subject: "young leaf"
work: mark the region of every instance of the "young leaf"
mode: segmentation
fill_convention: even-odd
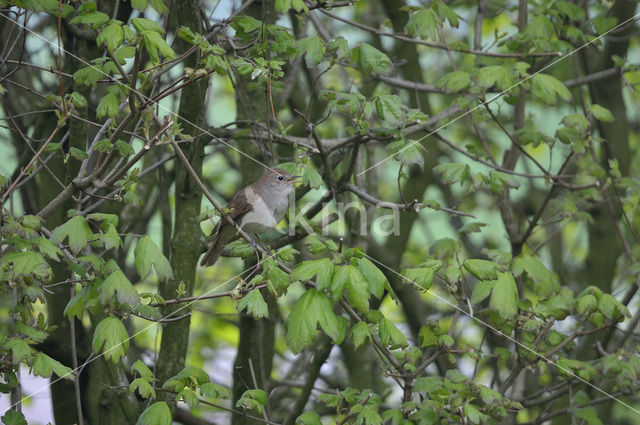
[[[369,298],[368,286],[359,270],[353,265],[339,266],[334,275],[331,286],[331,291],[334,297],[339,299],[346,288],[346,295],[348,302],[362,312],[366,314],[369,309],[368,297]]]
[[[404,126],[406,119],[405,111],[406,107],[400,97],[396,95],[379,95],[374,98],[374,102],[378,116],[388,125],[393,128]]]
[[[110,52],[112,52],[118,48],[124,41],[124,32],[122,28],[122,24],[118,21],[112,20],[106,27],[101,30],[96,39],[96,44],[100,47],[106,44],[107,50]]]
[[[137,420],[136,425],[172,425],[172,417],[171,412],[168,406],[165,402],[155,402],[144,411]]]
[[[129,336],[126,329],[120,320],[114,317],[107,317],[98,323],[95,330],[92,343],[92,348],[95,353],[102,351],[108,361],[110,358],[114,363],[118,362],[120,358],[124,356],[128,350],[129,346]]]
[[[470,179],[470,168],[468,164],[456,163],[444,163],[436,166],[433,170],[436,174],[442,174],[442,182],[446,184],[452,184],[458,182],[462,185],[466,181]]]
[[[309,289],[300,298],[291,312],[287,321],[287,344],[292,351],[297,354],[306,346],[312,343],[315,337],[316,331],[318,325],[335,341],[339,339],[340,335],[340,331],[338,321],[333,311],[332,305],[326,295],[314,289]]]
[[[443,76],[437,83],[437,87],[443,89],[448,93],[457,93],[466,89],[471,85],[471,77],[469,73],[464,71],[453,71]]]
[[[373,72],[377,74],[387,75],[393,72],[391,61],[386,55],[374,47],[366,43],[362,43],[355,47],[352,51],[351,57],[357,68],[367,75]]]
[[[371,332],[367,323],[363,322],[358,322],[353,325],[350,332],[351,332],[352,341],[355,349],[357,349],[364,343],[367,338],[371,338]]]
[[[155,399],[156,395],[155,391],[148,380],[144,378],[140,377],[133,380],[129,387],[129,391],[133,393],[137,390],[141,397],[145,399],[151,397]]]
[[[62,364],[58,361],[41,352],[35,354],[32,365],[33,371],[36,375],[49,378],[53,372],[59,377],[73,380],[72,369]]]
[[[259,290],[253,290],[248,293],[241,299],[237,302],[237,308],[238,312],[245,310],[249,314],[255,319],[269,317],[268,305],[264,300],[262,295]]]
[[[421,9],[411,15],[406,25],[406,29],[412,37],[418,37],[424,39],[434,39],[438,37],[438,24],[439,18],[432,9]]]
[[[463,263],[463,267],[470,273],[475,277],[480,280],[491,280],[497,278],[497,271],[503,269],[500,265],[492,261],[480,259],[468,259]]]
[[[410,281],[419,286],[425,290],[429,290],[433,282],[434,278],[434,272],[432,268],[426,267],[421,267],[419,268],[410,268],[403,271],[402,275]]]
[[[393,322],[383,317],[379,324],[378,331],[381,341],[384,345],[388,346],[392,349],[399,348],[404,348],[408,346],[408,343],[403,333],[397,328]]]
[[[571,99],[571,94],[562,82],[550,75],[537,73],[532,77],[531,88],[533,95],[546,104],[551,105],[555,104],[557,96],[560,96],[563,100],[568,101]]]
[[[589,110],[597,120],[604,122],[613,122],[615,119],[611,112],[607,109],[598,104],[594,104],[589,107]]]
[[[123,272],[119,268],[113,272],[99,285],[99,299],[102,305],[108,305],[112,303],[114,296],[120,304],[126,305],[132,307],[140,303],[140,299],[138,293]]]
[[[387,278],[378,267],[366,258],[356,259],[356,266],[364,278],[367,283],[369,291],[372,295],[379,299],[383,296],[385,288],[389,288],[389,283]]]
[[[74,216],[64,224],[54,229],[50,239],[54,244],[60,244],[64,239],[68,238],[69,245],[73,253],[77,254],[81,249],[86,248],[89,240],[93,238],[93,233],[90,228],[84,217],[80,216]]]
[[[514,279],[511,273],[507,272],[499,272],[497,280],[495,282],[490,300],[490,308],[493,310],[498,312],[503,319],[512,319],[518,313],[518,290]]]
[[[289,278],[290,282],[309,280],[316,276],[317,290],[322,291],[329,288],[334,270],[334,266],[332,262],[329,258],[320,258],[322,259],[304,261],[301,263],[290,273]]]
[[[144,278],[150,273],[152,265],[153,266],[159,279],[173,279],[173,273],[169,262],[154,242],[148,236],[144,236],[139,240],[135,250],[135,266],[138,273],[141,278]]]
[[[96,117],[101,118],[106,116],[112,118],[117,115],[119,107],[118,99],[116,95],[112,93],[107,93],[100,101],[97,107],[96,112]]]
[[[95,30],[101,27],[110,20],[110,16],[102,12],[96,11],[92,11],[87,13],[81,14],[73,18],[68,22],[71,24],[87,24],[91,25],[91,28]]]
[[[314,411],[307,411],[302,414],[296,418],[295,425],[322,425],[321,419],[318,413]]]
[[[144,363],[139,359],[131,366],[130,371],[132,372],[137,371],[140,376],[141,377],[147,379],[153,379],[153,373],[145,363]]]
[[[299,39],[295,42],[297,56],[305,55],[306,62],[312,66],[316,66],[322,62],[324,51],[324,46],[322,40],[317,36],[312,36]]]

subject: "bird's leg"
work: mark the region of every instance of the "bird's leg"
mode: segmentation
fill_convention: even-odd
[[[256,257],[256,264],[253,269],[249,276],[251,276],[257,272],[260,268],[261,267],[259,254],[256,248],[257,242],[256,243],[257,234],[252,234],[251,237],[252,254],[255,253]]]

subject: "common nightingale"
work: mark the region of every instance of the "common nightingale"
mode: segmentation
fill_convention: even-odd
[[[247,233],[260,234],[276,227],[283,218],[288,206],[288,197],[299,177],[292,174],[280,168],[268,169],[260,179],[236,193],[227,206],[229,217]],[[225,246],[236,237],[236,228],[222,218],[218,225],[217,233],[212,244],[201,261],[201,266],[212,266],[220,256]]]

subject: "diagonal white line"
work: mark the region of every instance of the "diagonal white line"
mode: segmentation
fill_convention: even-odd
[[[62,49],[67,55],[92,68],[105,76],[110,80],[132,91],[137,94],[143,99],[153,104],[157,105],[157,107],[189,124],[203,133],[208,135],[217,141],[232,149],[269,170],[274,171],[271,167],[258,160],[230,144],[213,134],[208,130],[204,129],[192,122],[181,116],[167,107],[162,105],[158,100],[154,102],[151,98],[146,96],[142,93],[134,88],[118,80],[104,72],[104,71],[65,49]],[[47,39],[34,31],[8,16],[4,14],[0,13],[1,16],[17,25],[52,46],[57,48],[57,44]]]
[[[424,291],[457,310],[463,314],[478,322],[491,330],[496,334],[505,338],[524,349],[530,352],[541,359],[577,379],[615,401],[630,409],[640,415],[640,411],[623,401],[595,385],[577,375],[570,370],[559,365],[549,358],[542,354],[516,340],[490,324],[469,313],[457,305],[454,304],[430,290],[426,290],[385,264],[363,252],[364,256],[376,263],[413,285],[421,291]]]
[[[179,308],[158,320],[157,322],[152,323],[123,341],[99,354],[87,361],[77,368],[72,370],[64,375],[50,381],[47,385],[43,386],[30,394],[19,399],[21,400],[8,407],[8,410],[50,387],[50,386],[64,378],[79,371],[89,364],[116,348],[129,341],[135,337],[157,325],[165,319],[169,318],[178,312],[186,308],[195,302],[205,297],[226,284],[238,278],[253,268],[258,266],[268,259],[269,257],[263,259],[255,265],[248,268],[224,282],[218,285],[191,301],[186,303]]]
[[[482,106],[488,105],[511,90],[532,78],[536,75],[540,73],[571,56],[586,47],[615,30],[640,17],[640,13],[639,13],[614,27],[597,37],[582,45],[574,50],[559,58],[518,82],[494,96],[490,99],[481,103],[457,117],[404,147],[393,154],[388,156],[366,169],[357,174],[359,176],[367,172],[397,155],[403,151],[411,147],[437,132],[447,127],[451,124],[464,117]]]

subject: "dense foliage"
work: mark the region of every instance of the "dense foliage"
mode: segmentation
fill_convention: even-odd
[[[0,0],[0,132],[2,201],[0,369],[4,424],[26,424],[25,410],[34,394],[22,392],[26,374],[50,378],[53,413],[58,424],[202,424],[206,423],[336,425],[525,424],[639,423],[638,290],[640,245],[639,114],[638,24],[636,2],[469,0],[410,2],[393,0],[330,1]],[[209,269],[196,266],[217,220],[226,220],[229,197],[275,165],[302,176],[286,220],[257,244],[245,235],[225,248],[225,257]]]

